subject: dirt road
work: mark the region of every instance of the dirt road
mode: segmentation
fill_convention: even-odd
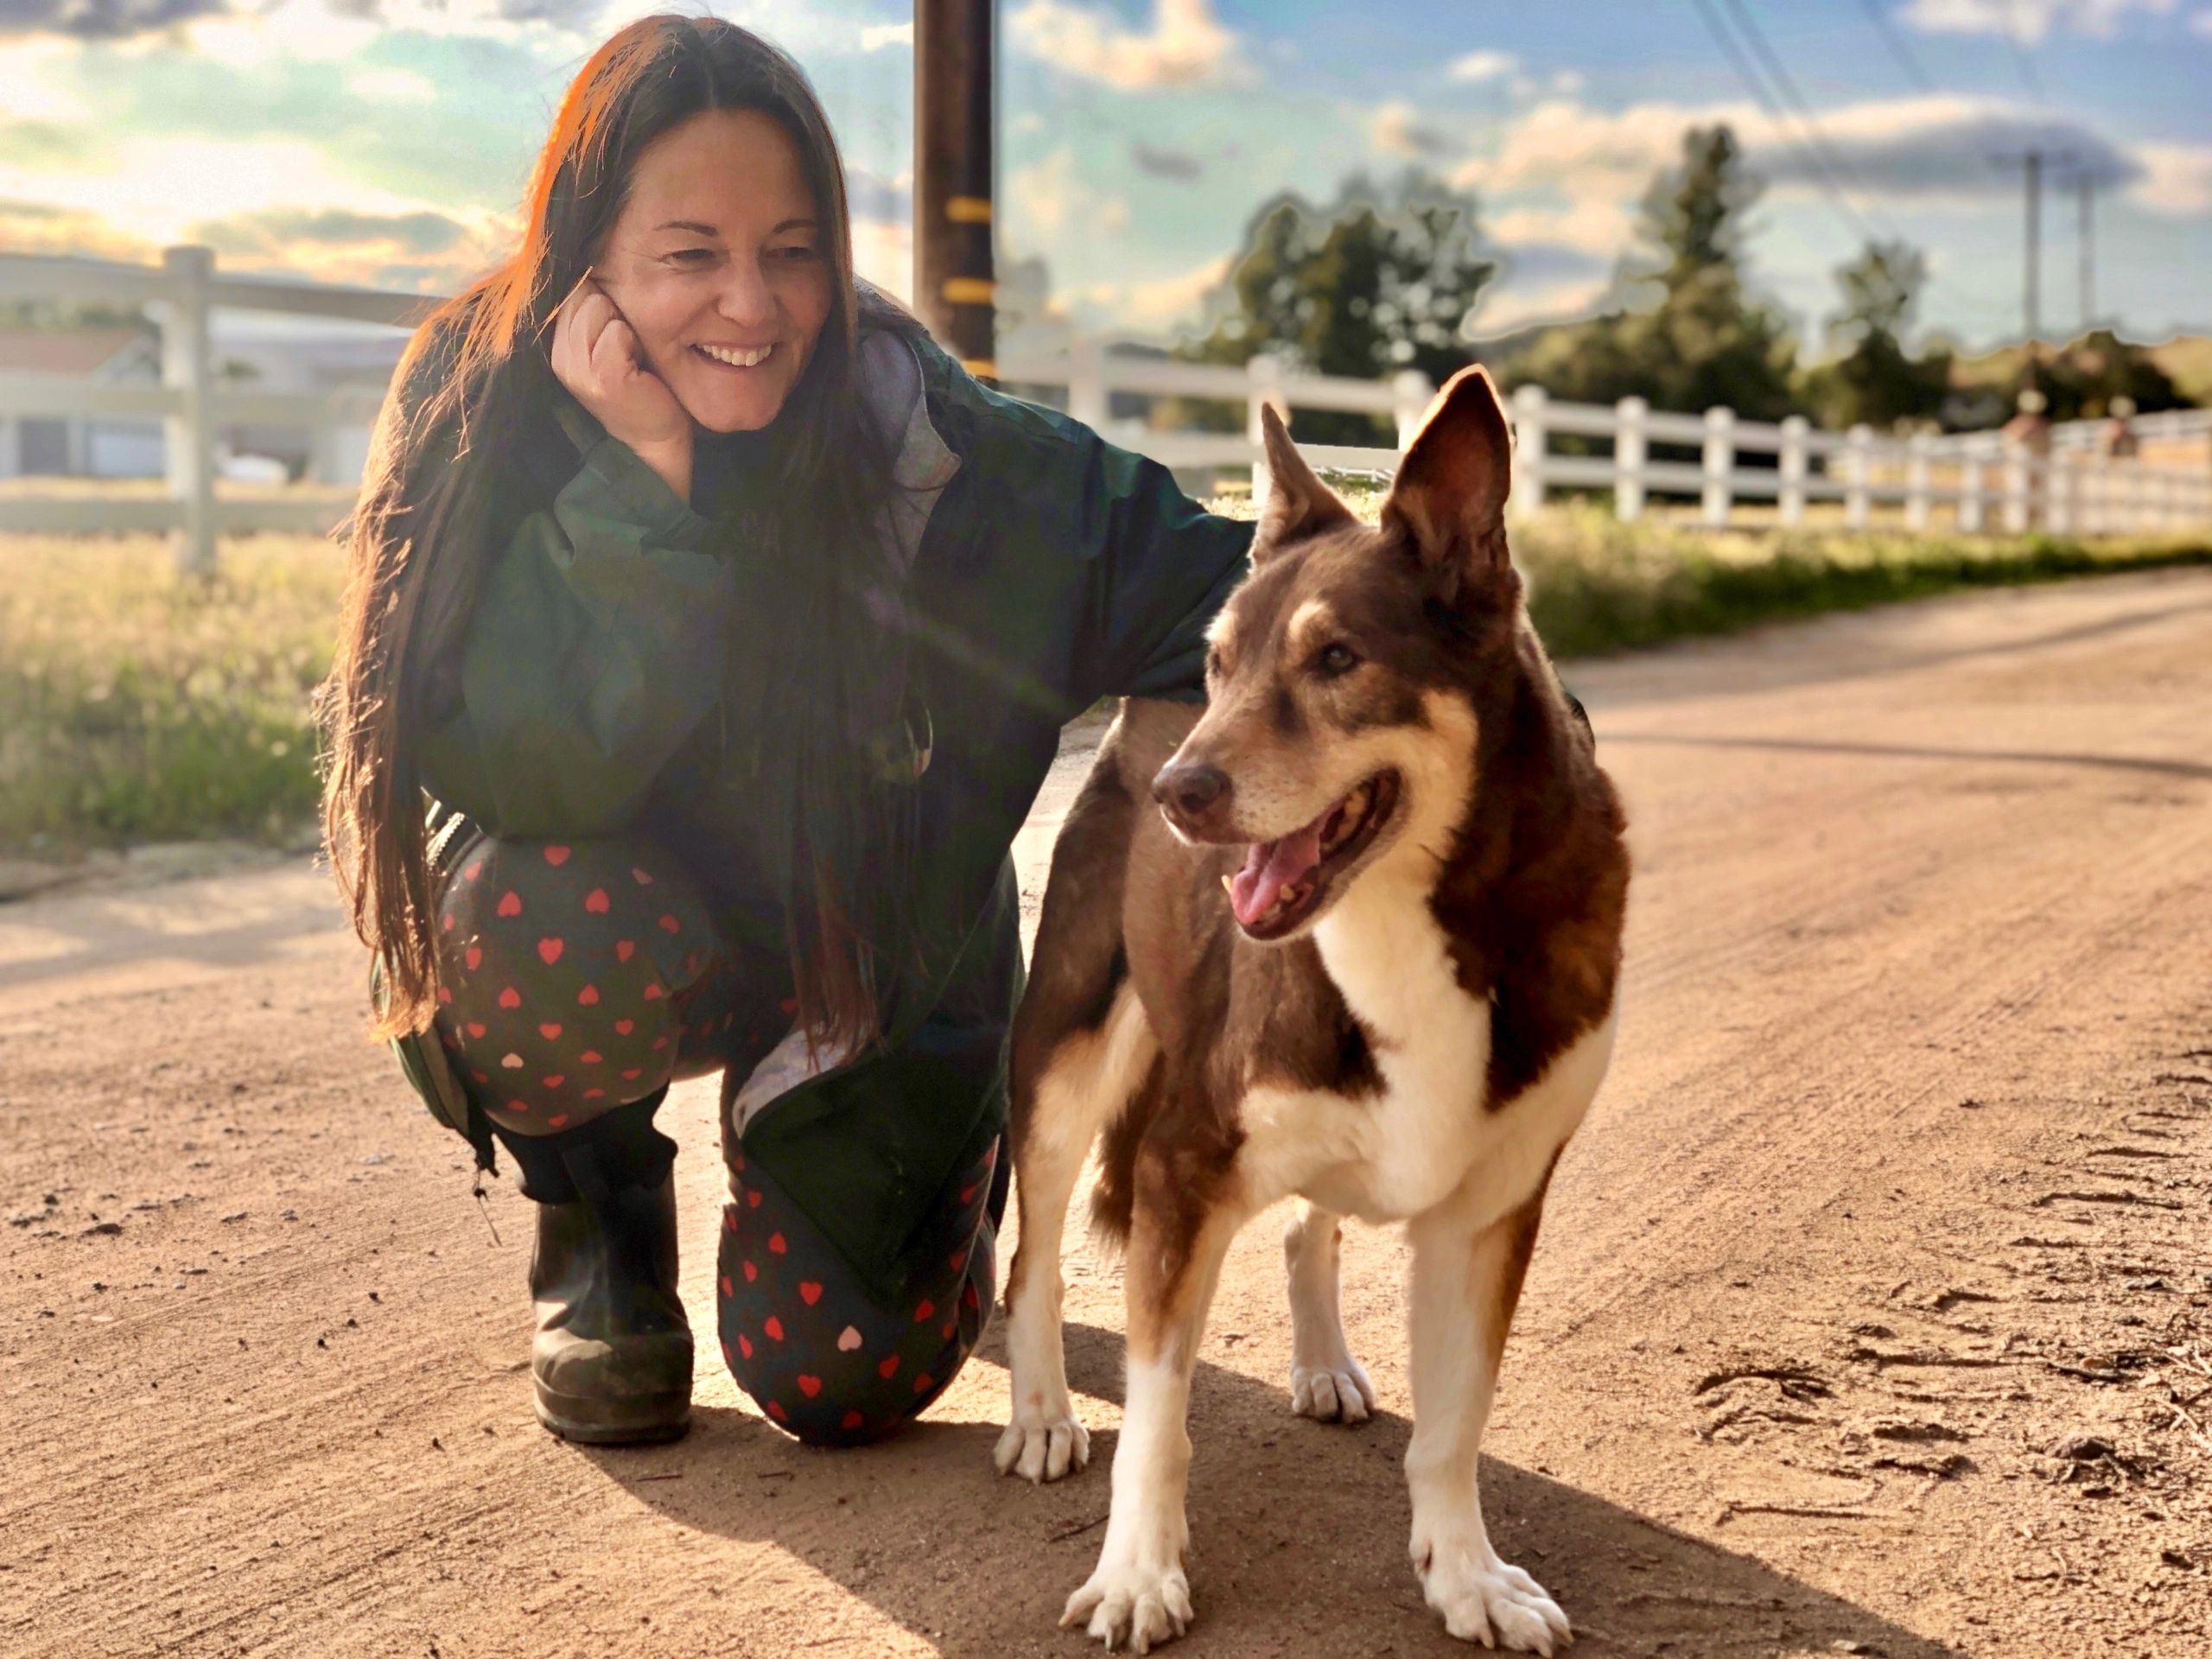
[[[2212,574],[2186,573],[1966,598],[1573,671],[1633,810],[1637,857],[1624,1021],[1612,1077],[1560,1171],[1487,1451],[1484,1488],[1499,1546],[1547,1581],[1597,1655],[2202,1656],[2212,1648]],[[320,877],[292,867],[141,891],[52,897],[0,911],[0,1650],[10,1655],[1083,1655],[1052,1619],[1096,1549],[1120,1396],[1118,1275],[1088,1250],[1072,1262],[1071,1368],[1102,1454],[1088,1476],[1039,1491],[989,1473],[1006,1386],[997,1337],[915,1432],[862,1453],[810,1453],[752,1414],[703,1345],[696,1429],[674,1448],[596,1452],[548,1440],[527,1404],[526,1206],[502,1183],[480,1214],[461,1155],[359,1037],[360,970]],[[1393,1233],[1354,1231],[1346,1246],[1347,1321],[1382,1395],[1378,1421],[1345,1430],[1291,1418],[1277,1226],[1254,1226],[1232,1256],[1196,1383],[1192,1655],[1445,1655],[1404,1559],[1402,1246]],[[695,1084],[677,1100],[692,1319],[709,1330],[716,1175],[709,1097]],[[1033,873],[1065,778],[1024,844]]]

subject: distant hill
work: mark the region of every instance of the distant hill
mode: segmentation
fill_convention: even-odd
[[[2140,347],[2155,365],[2173,381],[2176,390],[2190,403],[2200,405],[2212,404],[2212,337],[2190,334]],[[2015,345],[1973,357],[1955,358],[1952,385],[1964,391],[2015,384],[2020,372],[2024,347]]]

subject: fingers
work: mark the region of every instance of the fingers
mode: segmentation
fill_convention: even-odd
[[[588,349],[591,372],[600,386],[611,391],[623,385],[642,368],[640,345],[632,328],[613,311],[608,303],[609,316],[601,323]]]
[[[575,288],[556,312],[550,359],[557,379],[582,396],[594,377],[594,365],[601,340],[611,324],[620,321],[619,310],[588,273]]]

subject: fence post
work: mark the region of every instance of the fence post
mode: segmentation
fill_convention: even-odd
[[[179,573],[195,577],[213,576],[216,568],[216,510],[214,496],[214,433],[209,300],[214,266],[214,251],[201,245],[165,249],[162,262],[170,281],[161,325],[162,384],[181,394],[181,408],[164,420],[165,470],[169,497],[180,505],[181,521],[170,539]]]
[[[2024,535],[2030,525],[2030,452],[2027,445],[2015,438],[2006,439],[2003,466],[2004,477],[2003,526],[2007,534]]]
[[[1617,402],[1614,458],[1616,511],[1619,522],[1635,522],[1643,513],[1646,501],[1645,471],[1648,455],[1647,400],[1632,395]]]
[[[1545,498],[1544,463],[1547,446],[1545,416],[1547,393],[1541,386],[1525,385],[1516,389],[1511,398],[1514,425],[1511,491],[1516,517],[1526,518],[1541,509]]]
[[[1103,427],[1109,416],[1110,402],[1104,375],[1105,348],[1103,340],[1087,334],[1074,340],[1070,349],[1067,412],[1073,418],[1096,431]]]
[[[1282,402],[1280,388],[1283,376],[1281,362],[1273,355],[1263,353],[1254,356],[1246,365],[1249,383],[1247,439],[1253,449],[1252,474],[1252,496],[1255,512],[1264,509],[1271,484],[1270,473],[1264,458],[1262,410],[1269,403],[1274,404],[1287,423],[1288,410]]]
[[[1980,533],[1985,527],[1983,452],[1978,437],[1969,436],[1960,442],[1959,458],[1961,495],[1956,512],[1956,525],[1961,533]]]
[[[1872,429],[1863,422],[1850,428],[1847,435],[1845,512],[1846,527],[1852,530],[1866,530],[1869,522],[1872,442]]]
[[[1396,446],[1401,454],[1409,447],[1435,396],[1436,389],[1427,375],[1417,370],[1405,368],[1393,376],[1391,385],[1394,396],[1394,420]]]
[[[1782,527],[1795,528],[1802,523],[1806,503],[1806,483],[1808,469],[1809,423],[1804,416],[1792,415],[1782,421],[1778,459],[1779,486],[1777,499],[1777,518]]]
[[[1916,532],[1925,532],[1929,523],[1930,438],[1925,432],[1914,432],[1907,441],[1905,522],[1908,529]]]
[[[2049,458],[2048,495],[2045,526],[2051,534],[2071,534],[2078,530],[2078,490],[2081,474],[2076,458],[2070,453],[2054,449]]]
[[[1734,462],[1734,411],[1727,406],[1708,408],[1704,416],[1705,432],[1702,456],[1703,483],[1702,498],[1703,521],[1709,529],[1725,529],[1728,522],[1732,501],[1731,475]]]

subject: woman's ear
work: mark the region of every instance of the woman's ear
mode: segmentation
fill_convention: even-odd
[[[1251,557],[1255,567],[1287,543],[1329,529],[1357,523],[1354,514],[1305,461],[1274,404],[1268,403],[1262,409],[1263,447],[1269,474],[1268,493],[1261,512]]]

